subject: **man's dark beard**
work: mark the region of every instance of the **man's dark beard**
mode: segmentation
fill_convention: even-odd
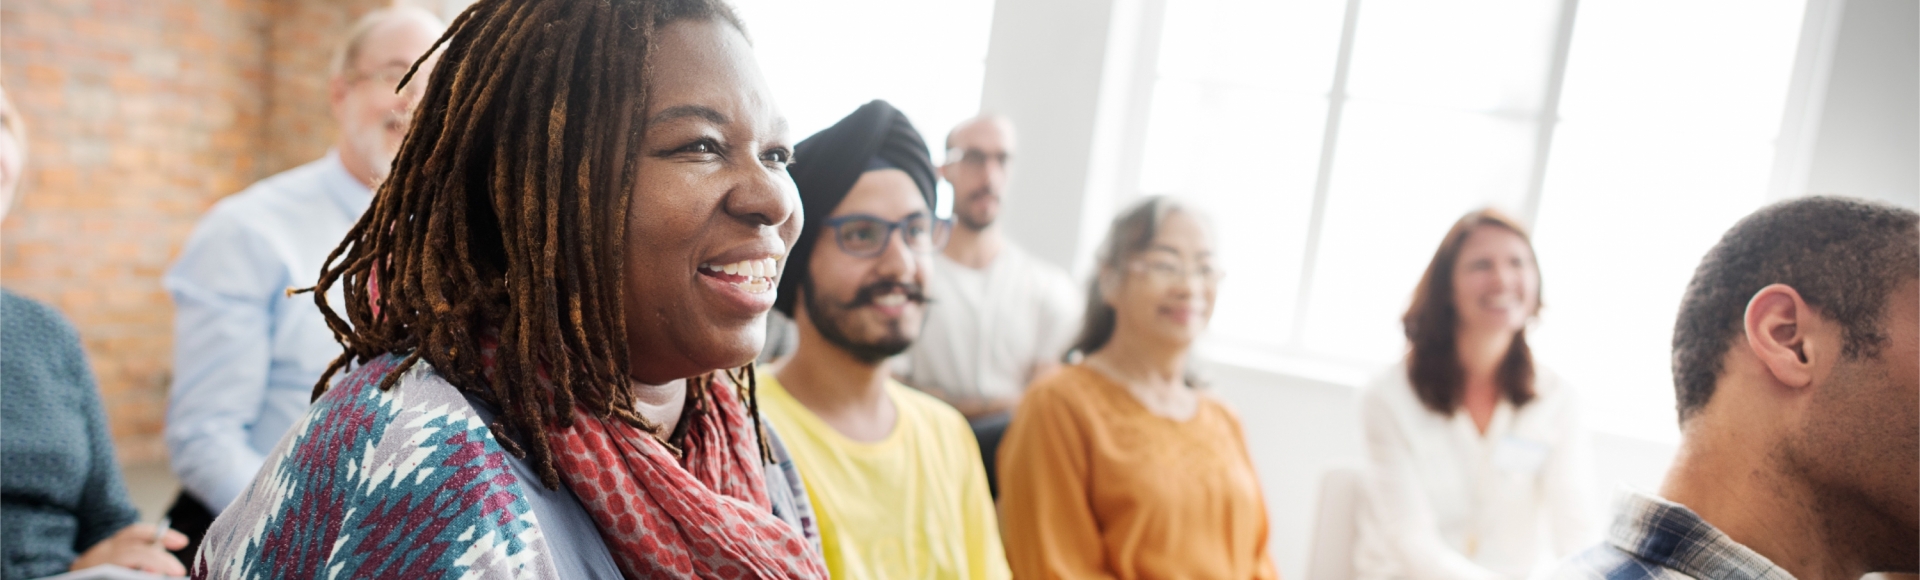
[[[803,302],[809,318],[825,340],[859,360],[869,364],[878,364],[907,350],[912,343],[896,325],[884,338],[872,343],[860,343],[851,338],[844,328],[848,315],[853,309],[870,304],[876,296],[900,289],[905,291],[907,300],[924,305],[929,301],[917,284],[888,281],[878,282],[861,288],[849,303],[841,305],[830,304],[816,289],[811,279],[802,280]]]
[[[992,225],[994,219],[990,217],[977,220],[970,212],[958,210],[957,206],[953,213],[957,224],[975,232],[981,231]],[[967,196],[963,203],[971,201],[984,195],[994,195],[983,190],[978,190]]]

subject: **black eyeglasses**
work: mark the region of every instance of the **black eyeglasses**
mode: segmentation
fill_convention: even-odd
[[[918,253],[929,253],[944,247],[951,231],[951,221],[936,219],[923,214],[914,214],[896,222],[865,214],[852,214],[828,219],[825,224],[832,232],[837,245],[846,254],[861,258],[870,258],[883,254],[897,229],[902,239],[908,248]]]

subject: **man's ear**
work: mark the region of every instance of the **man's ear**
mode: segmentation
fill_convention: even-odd
[[[1747,306],[1744,319],[1746,346],[1760,363],[1781,383],[1794,388],[1802,388],[1812,384],[1814,369],[1823,349],[1817,349],[1811,331],[1817,324],[1813,312],[1796,290],[1784,284],[1774,284],[1763,288],[1754,295]]]
[[[336,121],[344,121],[343,106],[346,98],[352,87],[346,77],[346,72],[330,76],[328,83],[328,89],[330,110]]]

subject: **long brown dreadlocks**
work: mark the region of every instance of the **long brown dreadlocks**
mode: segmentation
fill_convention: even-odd
[[[636,171],[633,156],[619,153],[640,142],[655,29],[681,19],[718,19],[745,30],[722,0],[481,0],[462,13],[433,47],[446,47],[387,180],[369,208],[327,260],[313,295],[344,351],[318,380],[313,395],[318,400],[336,373],[390,353],[405,358],[379,385],[390,390],[405,371],[423,359],[457,388],[499,410],[491,429],[512,454],[528,459],[547,487],[558,488],[546,427],[570,427],[573,407],[654,432],[654,427],[637,413],[627,377],[629,367],[621,284],[626,216]],[[687,412],[696,412],[715,376],[689,379]],[[328,305],[326,292],[338,283],[343,287],[346,320]],[[760,427],[750,367],[744,384],[757,431]],[[483,361],[483,345],[495,346],[491,372]],[[400,85],[414,78],[424,54]]]

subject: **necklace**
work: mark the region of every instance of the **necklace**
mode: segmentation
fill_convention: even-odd
[[[1198,412],[1198,396],[1190,387],[1169,389],[1152,387],[1126,373],[1103,358],[1090,357],[1085,361],[1094,370],[1107,376],[1122,387],[1133,398],[1151,414],[1178,421],[1183,421],[1192,417]]]

